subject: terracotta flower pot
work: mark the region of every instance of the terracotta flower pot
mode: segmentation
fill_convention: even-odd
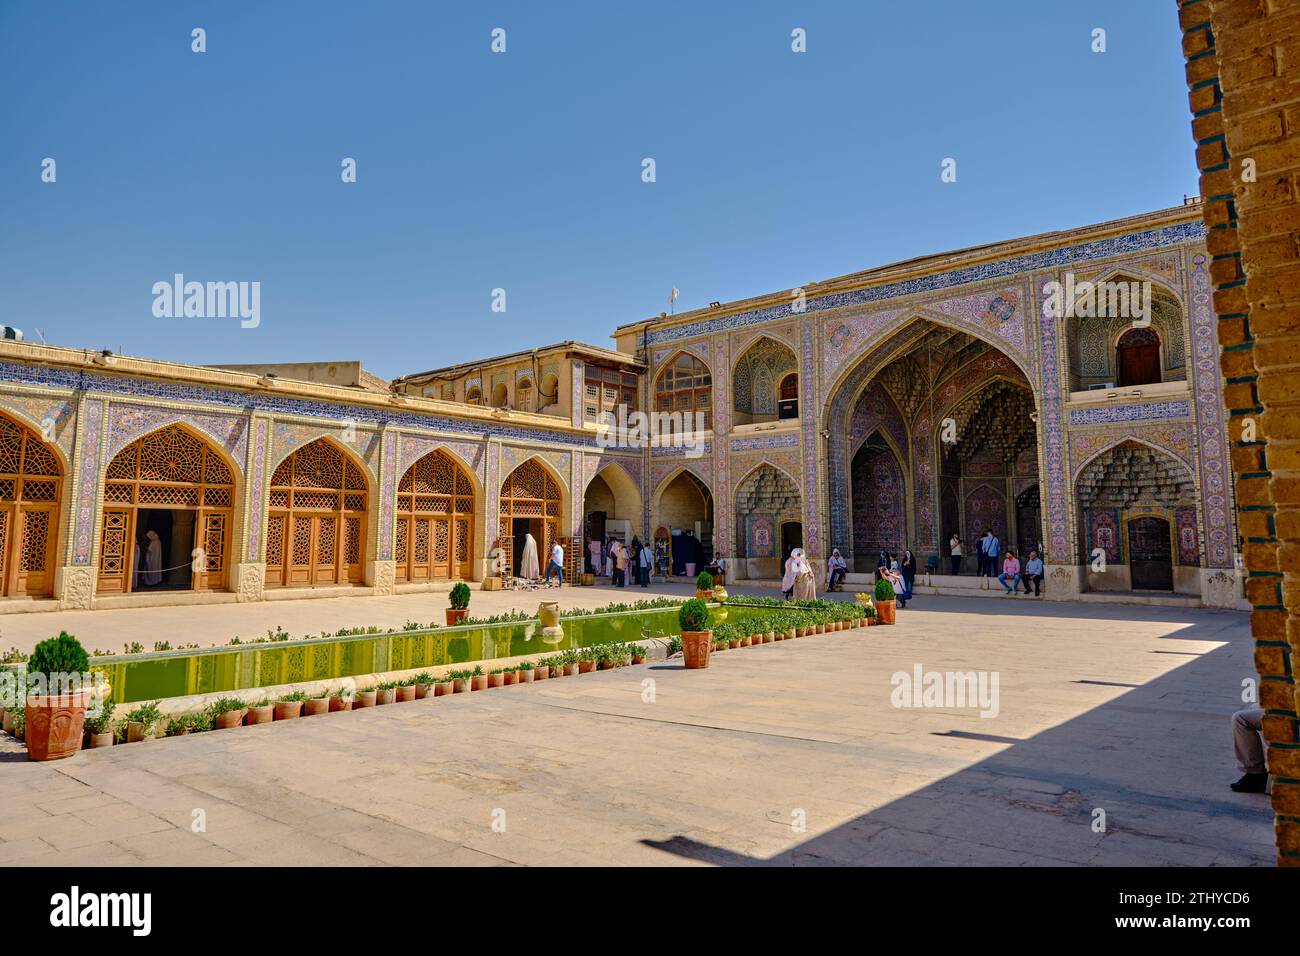
[[[631,658],[631,664],[634,666],[642,664],[647,660],[646,655],[643,653],[638,655],[634,653]],[[731,645],[735,647],[735,644]]]
[[[597,662],[597,670],[605,670],[612,669],[617,665],[611,660],[601,660]]]
[[[430,695],[433,686],[432,682],[428,683],[418,683],[414,685],[415,693],[415,699],[420,700]]]
[[[329,712],[329,698],[312,698],[304,702],[302,715],[306,717],[323,715]]]
[[[13,734],[14,722],[13,712],[6,709],[4,713],[2,726],[4,733]]]
[[[444,696],[452,694],[454,690],[454,682],[450,680],[437,681],[434,685],[434,696]]]
[[[84,719],[89,696],[87,690],[75,693],[51,696],[29,696],[25,703],[25,735],[29,760],[39,761],[59,759],[71,756],[81,749],[84,733]]]
[[[764,636],[764,642],[773,641],[784,640],[785,636],[784,632],[769,631]]]
[[[462,609],[447,608],[445,612],[447,626],[455,626],[461,623],[468,615],[468,608]]]
[[[145,726],[143,722],[131,721],[127,723],[127,735],[126,739],[128,743],[142,742],[146,738]]]
[[[214,729],[232,729],[243,725],[244,719],[247,713],[247,709],[239,709],[241,710],[226,711],[216,715],[214,722]]]
[[[739,648],[741,645],[741,640],[738,638],[729,639],[728,643],[730,648],[735,649]]]
[[[110,731],[97,734],[88,734],[89,749],[94,749],[112,746],[114,742],[114,734]]]
[[[488,688],[488,675],[485,674],[481,675],[476,675],[471,678],[471,691],[480,691]]]
[[[685,667],[689,669],[702,669],[708,667],[712,640],[712,630],[702,631],[682,631],[681,638]]]
[[[396,702],[410,702],[415,700],[417,696],[416,689],[416,685],[403,685],[396,688]]]
[[[376,690],[367,690],[363,691],[357,691],[352,701],[352,709],[359,709],[376,706],[378,694]]]
[[[518,671],[508,671],[501,675],[504,678],[503,685],[508,686],[516,684],[518,679]]]
[[[695,597],[706,601],[712,601],[713,599],[714,593],[712,589],[704,590],[697,589],[695,593]]]
[[[533,669],[527,669],[517,671],[517,684],[529,683],[534,680]]]
[[[545,680],[550,678],[550,670],[549,665],[538,665],[533,669],[534,676],[534,680]]]
[[[457,678],[453,680],[453,693],[459,694],[469,692],[470,688],[470,679],[466,678]]]
[[[487,686],[491,688],[502,687],[505,683],[505,673],[492,673],[487,675]]]
[[[302,714],[304,701],[298,701],[276,701],[273,705],[274,715],[274,720],[278,721],[299,718]]]
[[[763,635],[762,640],[763,644],[775,642],[775,636],[774,632],[770,632]]]
[[[376,705],[388,705],[396,702],[397,698],[397,687],[391,687],[376,690]]]
[[[580,666],[579,662],[573,662],[565,664],[564,669],[566,676],[577,676],[580,672]]]
[[[596,664],[595,660],[583,660],[578,662],[579,673],[582,674],[589,673],[595,670]]]
[[[256,724],[269,723],[274,719],[275,707],[271,703],[261,707],[250,707],[247,712],[246,724],[250,726]]]
[[[877,623],[891,625],[895,624],[896,606],[896,602],[893,600],[876,602],[877,616]]]
[[[351,711],[353,703],[351,699],[338,696],[333,696],[329,698],[329,711],[332,713],[346,711]]]

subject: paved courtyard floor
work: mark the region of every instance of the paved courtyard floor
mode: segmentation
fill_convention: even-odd
[[[1254,673],[1247,616],[1232,612],[931,597],[899,614],[900,625],[818,636],[722,653],[708,670],[687,672],[674,660],[535,684],[89,752],[53,764],[28,763],[10,737],[0,748],[0,864],[319,864],[739,864],[893,864],[1270,865],[1274,859],[1268,797],[1234,794],[1228,715],[1238,706],[1241,681]],[[891,706],[891,675],[920,664],[927,671],[996,671],[1000,678],[999,713],[982,719],[974,709],[902,709]],[[202,626],[213,609],[191,609]],[[1092,829],[1104,810],[1105,832]]]

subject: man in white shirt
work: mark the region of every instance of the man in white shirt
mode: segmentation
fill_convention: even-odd
[[[638,558],[639,568],[640,584],[643,588],[648,586],[651,571],[654,561],[654,555],[648,542],[643,544]]]
[[[558,585],[562,587],[563,579],[564,548],[557,542],[553,546],[551,553],[550,561],[547,567],[545,578],[547,584],[549,585],[552,571],[555,573]]]

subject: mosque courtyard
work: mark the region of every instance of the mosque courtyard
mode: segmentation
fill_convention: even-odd
[[[50,763],[29,762],[17,740],[0,737],[0,863],[7,865],[380,865],[680,865],[1272,865],[1275,855],[1269,798],[1230,792],[1235,776],[1228,721],[1254,668],[1248,617],[1237,612],[1193,608],[1046,603],[1021,598],[925,597],[898,612],[899,625],[832,633],[717,654],[708,670],[685,671],[679,657],[567,679],[91,751]],[[178,633],[197,643],[218,643],[235,628],[248,635],[278,625],[295,634],[347,623],[395,623],[440,615],[444,594],[358,599],[354,609],[331,600],[10,616],[1,625],[5,647],[68,625],[89,647]],[[899,676],[917,673],[977,672],[996,680],[994,706],[907,706],[928,701],[897,693]],[[564,589],[563,600],[602,604],[620,597],[606,589]],[[526,596],[474,594],[477,613]]]

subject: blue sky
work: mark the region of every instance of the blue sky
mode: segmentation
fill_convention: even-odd
[[[1173,206],[1197,188],[1175,5],[1170,1],[956,0],[616,4],[446,2],[0,3],[0,320],[57,343],[195,363],[357,359],[384,377],[571,338],[608,346],[614,326],[659,314],[673,285],[681,288],[680,311],[930,253]],[[151,287],[178,272],[193,280],[261,282],[261,325],[249,330],[230,319],[155,318]],[[506,29],[507,53],[490,53],[490,30]],[[357,159],[358,182],[340,182],[342,158]],[[939,181],[943,158],[957,159],[957,183]],[[57,183],[40,182],[43,158],[57,160]],[[207,53],[191,52],[192,28],[207,30]],[[791,52],[793,28],[807,30],[807,53]],[[1090,51],[1093,28],[1106,29],[1106,53]],[[505,288],[507,312],[491,312],[492,289]],[[641,182],[644,157],[655,159],[657,182]]]

